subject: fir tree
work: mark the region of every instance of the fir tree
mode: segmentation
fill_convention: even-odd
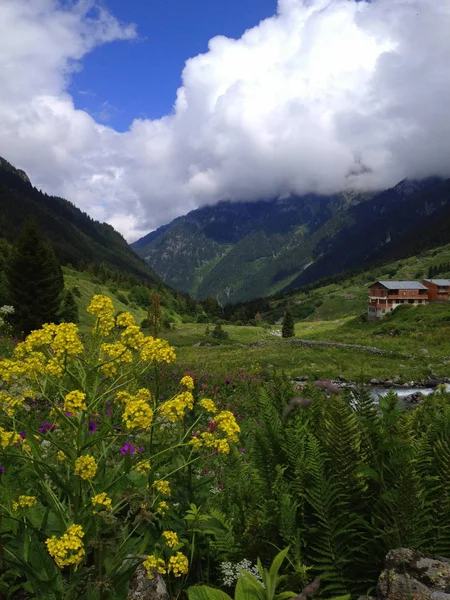
[[[283,319],[282,332],[282,337],[287,338],[294,337],[295,333],[294,330],[294,322],[290,306],[288,306],[285,311]]]
[[[60,320],[64,322],[79,323],[79,316],[78,307],[73,294],[69,289],[65,294],[62,304],[60,314]]]
[[[39,329],[44,323],[57,322],[60,303],[60,296],[64,286],[62,270],[55,256],[52,246],[42,237],[34,223],[30,221],[24,227],[19,237],[18,242],[7,270],[7,274],[11,303],[14,307],[15,311],[10,320],[17,331],[26,334],[35,329]]]

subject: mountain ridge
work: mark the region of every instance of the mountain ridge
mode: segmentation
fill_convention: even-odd
[[[217,296],[222,303],[243,301],[295,288],[364,264],[414,251],[422,237],[424,247],[442,244],[450,239],[445,223],[450,213],[450,192],[448,180],[431,177],[424,180],[403,180],[392,188],[375,193],[346,192],[327,196],[310,195],[265,201],[245,202],[221,202],[216,205],[199,208],[177,219],[135,242],[132,246],[154,269],[167,284],[202,299],[210,295]],[[437,214],[439,223],[433,224]]]

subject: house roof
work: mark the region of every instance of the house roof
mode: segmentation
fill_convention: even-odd
[[[450,279],[425,279],[425,281],[433,283],[439,286],[450,286]]]
[[[407,290],[418,289],[427,290],[428,288],[424,285],[419,282],[415,281],[380,281],[382,280],[376,282],[391,290]]]

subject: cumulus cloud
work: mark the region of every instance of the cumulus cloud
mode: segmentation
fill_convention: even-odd
[[[55,0],[0,0],[0,154],[27,171],[35,184],[49,192],[66,197],[97,218],[110,222],[131,240],[197,206],[225,199],[248,200],[314,192],[329,193],[351,188],[376,189],[392,185],[404,177],[450,176],[450,69],[450,5],[448,0],[373,0],[369,3],[350,0],[279,0],[277,13],[249,30],[238,40],[218,36],[209,41],[209,52],[187,60],[172,113],[158,120],[135,119],[128,132],[120,133],[100,123],[84,111],[76,110],[67,89],[72,72],[80,66],[84,55],[105,42],[134,39],[135,27],[121,23],[91,0],[63,5]]]

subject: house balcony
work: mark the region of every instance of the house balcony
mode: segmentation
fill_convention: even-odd
[[[392,308],[394,304],[385,302],[382,303],[378,302],[369,302],[368,305],[369,307],[373,307],[374,308],[377,310],[382,309]]]

